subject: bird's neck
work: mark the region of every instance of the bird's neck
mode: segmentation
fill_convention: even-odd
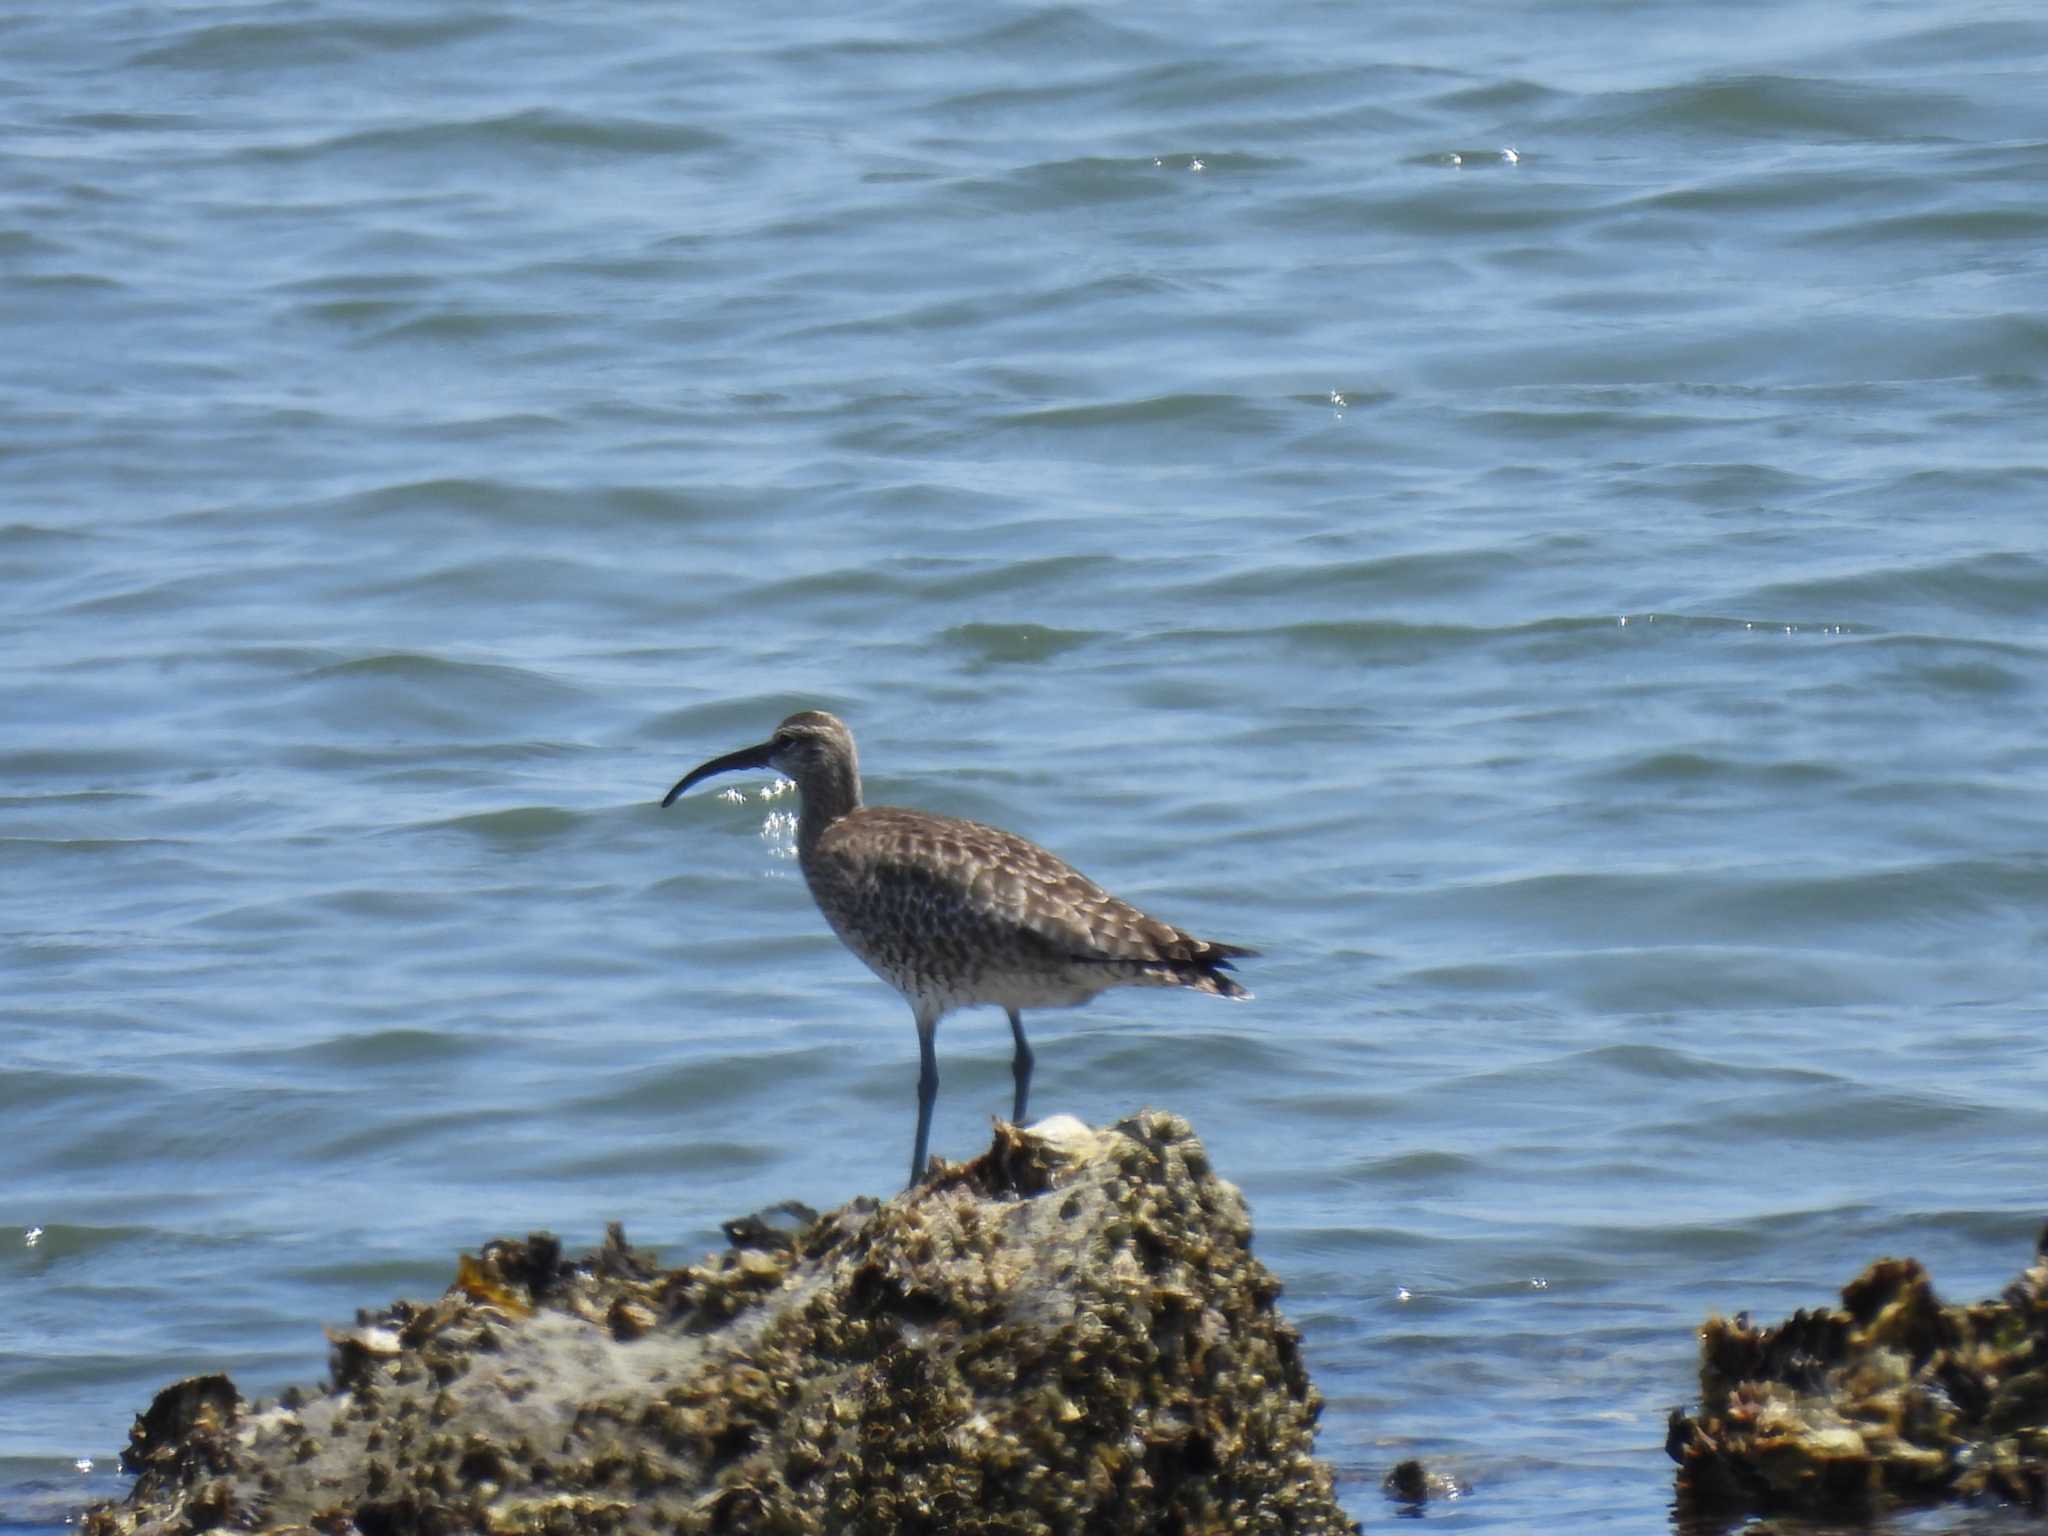
[[[858,770],[851,765],[831,764],[821,768],[798,783],[802,805],[797,832],[799,859],[807,863],[826,829],[861,806],[861,789]]]

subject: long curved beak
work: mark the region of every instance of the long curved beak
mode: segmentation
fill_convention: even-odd
[[[707,778],[729,771],[770,768],[775,743],[770,741],[733,752],[710,760],[693,769],[675,784],[663,798],[661,805],[666,808],[693,786]]]

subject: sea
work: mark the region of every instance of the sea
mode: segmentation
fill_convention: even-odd
[[[0,1530],[45,1536],[129,1485],[117,1462],[133,1417],[172,1379],[223,1370],[251,1397],[325,1374],[325,1325],[448,1285],[461,1251],[542,1228],[587,1247],[613,1222],[675,1264],[720,1247],[719,1222],[788,1198],[822,1208],[902,1186],[914,1120],[911,1012],[831,937],[794,864],[794,794],[761,772],[657,803],[682,772],[820,707],[857,733],[870,799],[992,821],[1052,848],[1118,894],[1197,933],[1254,947],[1250,1004],[1148,989],[1032,1016],[1036,1110],[1107,1124],[1149,1105],[1184,1114],[1241,1190],[1326,1404],[1319,1441],[1354,1517],[1466,1533],[1673,1531],[1666,1415],[1695,1399],[1699,1323],[1825,1305],[1871,1260],[1915,1256],[1950,1300],[1993,1295],[2031,1259],[2048,1190],[2048,11],[2003,0],[1512,0],[1476,3],[682,5],[651,0],[72,0],[0,11]],[[986,1008],[945,1019],[934,1152],[969,1157],[1010,1103],[1008,1028]],[[2034,1530],[2006,1511],[1880,1521],[1879,1532]],[[1437,1500],[1404,1508],[1380,1484],[1411,1457],[1443,1476]]]

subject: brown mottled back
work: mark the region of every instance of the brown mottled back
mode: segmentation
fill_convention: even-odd
[[[1232,999],[1251,995],[1220,968],[1251,950],[1201,939],[1149,915],[1113,895],[1050,852],[1024,839],[986,824],[895,807],[875,806],[852,811],[824,829],[802,864],[815,900],[841,938],[882,977],[907,994],[943,995],[952,1007],[980,1001],[1019,1007],[1075,1004],[1116,985],[1178,985]]]

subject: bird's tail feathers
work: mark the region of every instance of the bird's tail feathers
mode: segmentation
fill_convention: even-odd
[[[1234,1001],[1248,1001],[1253,999],[1254,994],[1232,978],[1212,970],[1200,974],[1197,978],[1186,983],[1192,989]]]
[[[1232,1000],[1250,1000],[1253,994],[1230,975],[1235,960],[1255,957],[1259,952],[1246,947],[1200,940],[1180,932],[1174,947],[1181,952],[1140,956],[1095,954],[1068,956],[1070,962],[1081,966],[1100,965],[1119,975],[1125,985],[1177,986]]]
[[[1251,1000],[1254,994],[1226,973],[1234,969],[1233,960],[1257,957],[1258,951],[1247,947],[1211,941],[1199,941],[1199,947],[1194,957],[1177,969],[1180,982],[1192,989],[1232,1000],[1243,1001]]]

